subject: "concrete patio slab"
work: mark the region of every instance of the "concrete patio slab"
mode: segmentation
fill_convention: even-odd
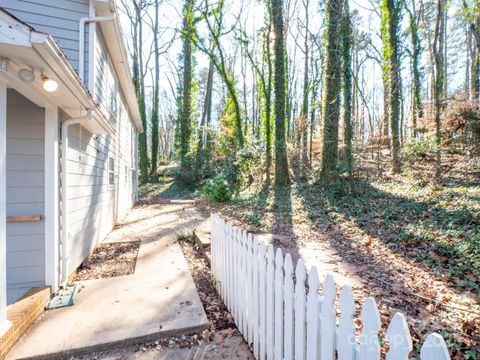
[[[115,346],[149,340],[163,336],[199,331],[208,326],[208,321],[180,247],[175,242],[175,231],[192,222],[204,220],[201,215],[195,216],[184,209],[184,205],[151,206],[133,209],[127,217],[105,241],[131,241],[141,239],[135,274],[111,278],[79,282],[81,287],[74,306],[65,308],[47,311],[44,315],[20,341],[6,359],[41,358],[51,358],[55,354],[65,356],[95,350],[107,349]]]

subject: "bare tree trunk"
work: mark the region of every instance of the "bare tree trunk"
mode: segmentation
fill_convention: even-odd
[[[243,133],[246,135],[248,131],[248,121],[249,119],[248,114],[247,93],[247,78],[246,80],[247,75],[246,60],[245,51],[242,44],[241,49],[241,71],[243,83],[243,101],[245,117],[244,122],[244,128]]]
[[[143,47],[143,38],[142,34],[143,30],[142,21],[142,10],[141,5],[138,1],[133,1],[134,15],[132,18],[133,23],[133,38],[132,75],[137,97],[143,130],[143,132],[138,135],[139,149],[140,182],[144,182],[148,181],[148,169],[149,165],[148,154],[147,133],[148,127],[146,115],[144,76]]]
[[[159,0],[155,0],[155,18],[153,39],[154,45],[155,78],[154,79],[154,91],[152,104],[151,123],[152,127],[151,132],[151,144],[152,148],[151,155],[151,182],[157,182],[158,178],[157,167],[159,143],[159,113],[158,109],[159,105],[160,70],[159,57],[160,56],[159,51]]]
[[[196,153],[195,170],[195,175],[198,181],[201,178],[200,169],[202,165],[202,158],[206,163],[209,159],[208,158],[209,154],[204,151],[204,140],[206,131],[205,130],[207,119],[210,120],[211,112],[211,107],[213,88],[213,75],[214,67],[212,61],[210,60],[209,64],[204,102],[200,124],[198,131],[198,137]],[[209,136],[207,130],[207,137]]]
[[[436,167],[435,178],[439,181],[442,175],[441,168],[441,124],[442,98],[444,75],[444,66],[443,61],[444,51],[443,53],[444,39],[442,31],[442,23],[444,19],[444,0],[437,0],[437,11],[435,31],[434,37],[433,52],[435,64],[434,98],[435,123],[436,133]]]
[[[467,54],[466,61],[465,84],[465,90],[466,98],[470,100],[470,63],[471,51],[470,53],[471,45],[471,39],[469,31],[467,27],[466,32],[466,50]]]
[[[304,73],[303,96],[302,113],[301,111],[302,125],[301,131],[302,141],[302,167],[304,168],[309,166],[308,145],[308,134],[309,96],[310,89],[309,70],[309,4],[309,0],[303,0],[303,2],[305,13],[305,23],[304,46]]]

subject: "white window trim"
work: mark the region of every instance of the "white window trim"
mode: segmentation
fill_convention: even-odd
[[[108,168],[108,174],[107,178],[109,190],[115,187],[115,179],[116,175],[115,170],[115,158],[111,156],[109,156],[108,159],[107,170]],[[111,176],[110,178],[111,173],[113,175],[112,179],[113,183],[110,182]],[[113,170],[111,167],[111,162],[113,162]]]

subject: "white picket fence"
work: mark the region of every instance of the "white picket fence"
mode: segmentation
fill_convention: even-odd
[[[272,359],[279,360],[375,360],[380,359],[380,346],[379,331],[381,327],[381,319],[375,300],[370,297],[363,304],[360,316],[362,329],[359,337],[356,341],[354,320],[355,306],[352,288],[345,284],[339,293],[340,315],[337,321],[336,305],[337,295],[335,283],[331,274],[327,275],[321,287],[316,267],[312,267],[308,275],[302,260],[298,260],[295,270],[289,253],[283,256],[281,249],[274,250],[272,245],[267,246],[255,237],[221,219],[218,215],[211,214],[211,238],[212,272],[217,289],[227,306],[245,340],[251,345],[256,360]],[[412,349],[412,342],[405,316],[397,312],[393,317],[386,331],[389,348],[385,360],[406,360]],[[445,360],[450,359],[447,347],[440,334],[432,333],[426,339],[420,351],[421,360]]]

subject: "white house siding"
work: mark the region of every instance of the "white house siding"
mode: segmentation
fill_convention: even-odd
[[[89,15],[89,0],[0,0],[0,6],[8,11],[22,21],[28,24],[37,30],[52,35],[66,55],[71,64],[78,70],[79,50],[79,22],[81,18]],[[88,25],[85,36],[85,69],[88,69]],[[85,79],[89,78],[86,75]]]
[[[105,49],[103,41],[97,28],[96,60],[94,96],[99,103],[110,115],[110,120],[116,131],[114,135],[93,135],[83,127],[78,125],[69,127],[68,181],[69,217],[69,250],[68,273],[74,271],[105,236],[111,231],[117,220],[124,216],[134,203],[135,185],[132,174],[135,169],[135,151],[136,143],[135,132],[111,62]],[[115,166],[114,175],[114,185],[109,185],[109,158],[113,158]],[[109,92],[111,88],[113,91],[114,103]]]
[[[24,215],[44,215],[44,109],[38,107],[14,90],[9,89],[7,95],[7,216]],[[45,285],[45,251],[44,220],[32,222],[7,223],[7,295],[9,304],[30,287]]]

